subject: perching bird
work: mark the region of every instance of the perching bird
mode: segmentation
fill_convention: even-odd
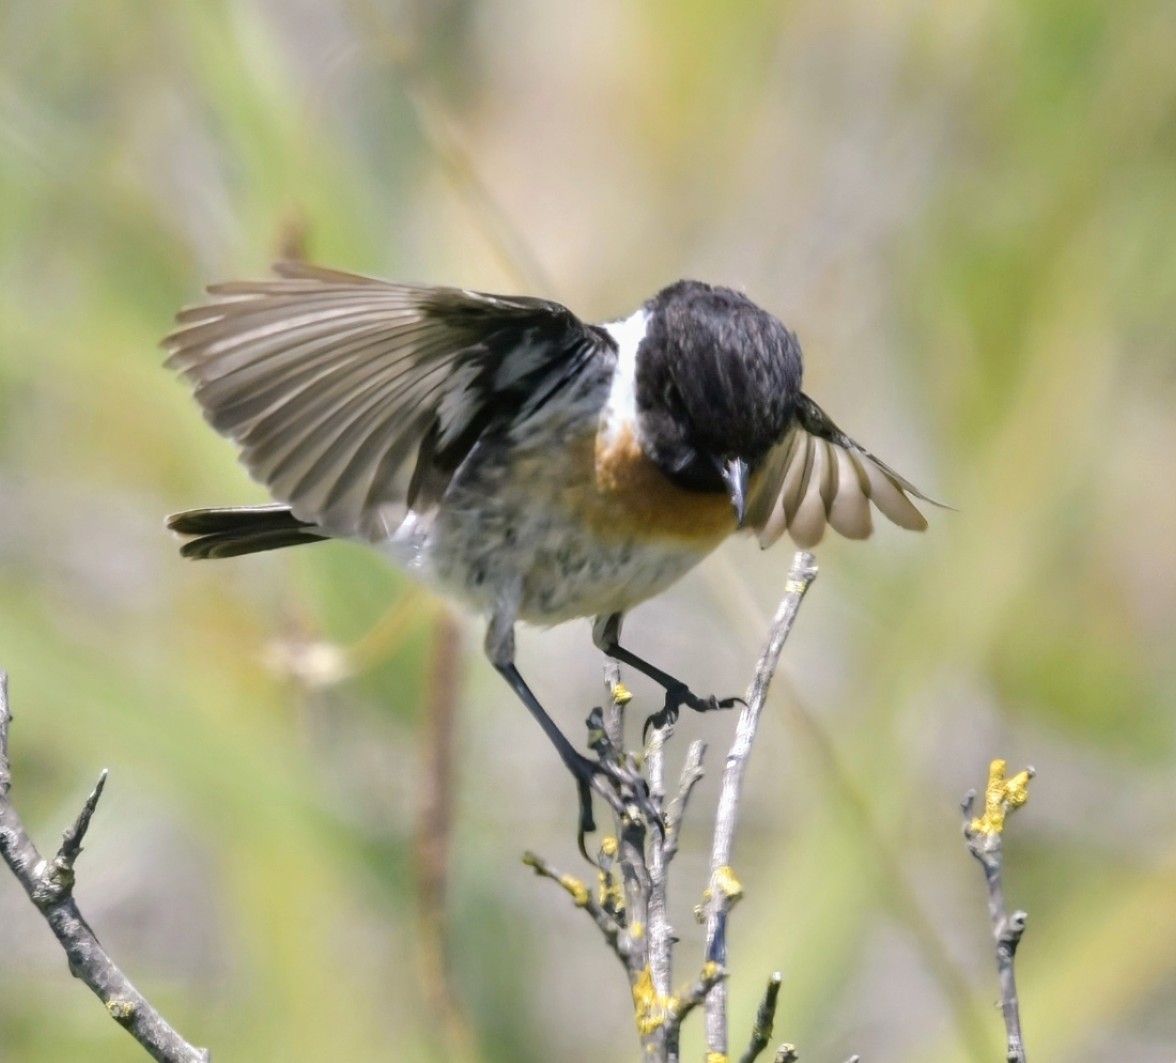
[[[802,361],[798,340],[781,322],[736,291],[685,279],[665,288],[623,321],[586,325],[562,305],[544,300],[390,282],[293,263],[276,266],[277,279],[214,285],[208,302],[179,312],[177,330],[167,337],[168,365],[188,378],[211,426],[239,444],[241,461],[279,504],[184,511],[169,518],[168,527],[191,538],[181,549],[186,558],[222,558],[333,538],[363,541],[436,588],[479,608],[488,616],[485,652],[541,725],[580,784],[582,829],[592,829],[586,783],[611,769],[578,753],[550,719],[515,667],[514,626],[519,619],[547,626],[580,617],[594,617],[593,640],[604,653],[645,673],[666,689],[665,711],[719,706],[618,645],[624,612],[667,588],[734,532],[746,528],[766,547],[786,532],[802,548],[818,543],[827,525],[852,540],[871,535],[871,504],[903,529],[923,530],[927,522],[907,496],[931,500],[842,432],[801,389]]]

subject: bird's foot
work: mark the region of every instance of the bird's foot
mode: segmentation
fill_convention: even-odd
[[[664,814],[659,801],[654,798],[633,757],[620,755],[604,733],[600,709],[596,709],[589,718],[590,740],[596,760],[576,753],[576,760],[568,765],[577,782],[580,806],[578,842],[581,853],[588,859],[583,836],[596,830],[591,798],[592,790],[601,795],[620,819],[640,819],[664,836]]]
[[[666,689],[665,699],[662,709],[647,718],[643,728],[643,741],[647,741],[650,730],[671,725],[677,721],[683,706],[697,712],[708,712],[729,709],[747,705],[743,698],[735,696],[720,699],[713,695],[703,698],[696,695],[683,683],[679,683]]]

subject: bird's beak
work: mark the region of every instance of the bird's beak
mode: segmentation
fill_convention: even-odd
[[[742,528],[744,523],[748,485],[749,469],[747,462],[737,458],[726,462],[721,469],[721,474],[726,485],[736,515],[738,528]]]

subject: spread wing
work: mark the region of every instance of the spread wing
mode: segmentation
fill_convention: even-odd
[[[924,530],[928,522],[912,502],[911,497],[941,506],[839,429],[817,404],[803,394],[799,396],[795,422],[784,439],[769,453],[755,479],[755,488],[748,507],[747,525],[758,532],[761,545],[767,548],[786,531],[798,546],[805,548],[818,544],[828,526],[849,539],[864,539],[872,533],[871,503],[894,524],[910,530]]]
[[[226,283],[209,287],[210,301],[180,312],[177,329],[164,340],[169,365],[187,378],[212,427],[239,444],[242,463],[297,517],[338,536],[380,540],[392,534],[408,512],[426,513],[438,500],[458,467],[490,425],[529,415],[568,382],[585,360],[613,348],[607,333],[583,324],[564,306],[538,299],[489,295],[457,289],[400,284],[293,263],[276,265],[277,279]]]

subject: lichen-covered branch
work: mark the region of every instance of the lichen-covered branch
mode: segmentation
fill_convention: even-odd
[[[585,910],[594,921],[612,951],[625,964],[628,959],[628,944],[621,939],[622,927],[616,919],[593,894],[591,888],[581,880],[559,871],[543,858],[531,852],[526,852],[522,861],[540,876],[555,882],[567,892],[576,906]]]
[[[716,822],[709,883],[701,913],[707,922],[706,951],[694,981],[681,990],[672,990],[672,951],[677,939],[667,915],[668,870],[678,849],[685,810],[703,771],[705,743],[690,744],[673,795],[667,795],[666,749],[674,728],[674,714],[659,713],[649,723],[641,777],[637,758],[624,754],[624,709],[630,698],[614,664],[606,668],[607,705],[588,716],[590,744],[598,757],[616,767],[610,782],[616,834],[604,839],[595,863],[601,883],[598,899],[583,882],[558,872],[543,858],[528,853],[524,861],[541,875],[560,884],[594,920],[626,968],[643,1059],[649,1063],[679,1063],[680,1023],[701,1004],[707,1011],[708,1059],[726,1059],[726,919],[743,890],[730,865],[745,770],[771,680],[802,600],[817,571],[812,556],[801,551],[794,559],[786,587],[744,706],[737,721],[733,744],[727,757]],[[743,1060],[751,1063],[769,1044],[780,975],[770,982]],[[786,1062],[796,1057],[790,1046],[781,1046],[776,1059]]]
[[[996,957],[1001,989],[1001,1006],[1006,1030],[1008,1063],[1026,1063],[1015,974],[1015,955],[1027,923],[1027,914],[1023,911],[1008,912],[1003,888],[1003,834],[1008,815],[1028,800],[1028,783],[1035,775],[1032,767],[1008,778],[1006,761],[998,759],[990,764],[982,816],[972,817],[976,794],[970,791],[962,803],[965,841],[969,851],[982,866],[986,880],[989,914],[996,945]]]
[[[8,703],[7,675],[0,671],[0,854],[57,938],[67,956],[71,973],[85,983],[103,1002],[109,1015],[129,1032],[152,1057],[162,1063],[208,1063],[209,1053],[186,1042],[162,1017],[113,962],[83,918],[73,897],[74,866],[106,780],[105,770],[73,824],[64,833],[62,845],[52,860],[45,860],[34,845],[11,800],[11,775],[8,744],[11,716]]]

